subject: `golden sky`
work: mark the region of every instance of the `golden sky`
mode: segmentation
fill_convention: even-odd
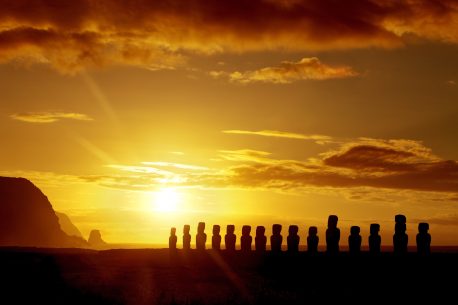
[[[166,243],[170,226],[190,224],[194,235],[198,221],[206,221],[208,235],[213,224],[228,225],[266,225],[268,234],[272,223],[298,224],[303,243],[309,226],[316,225],[322,238],[329,214],[338,214],[344,244],[351,225],[360,225],[365,243],[371,222],[381,223],[382,244],[391,244],[395,214],[406,214],[412,245],[419,222],[429,222],[434,245],[458,245],[458,3],[453,0],[342,1],[282,0],[180,1],[60,0],[0,0],[0,135],[2,142],[0,153],[0,175],[27,177],[37,184],[49,198],[56,210],[66,213],[87,237],[91,229],[100,229],[105,240],[115,243]]]

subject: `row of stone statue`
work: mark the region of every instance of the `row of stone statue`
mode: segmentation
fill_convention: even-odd
[[[401,254],[407,252],[408,236],[406,233],[406,217],[403,215],[395,215],[395,233],[393,237],[393,252]],[[326,232],[326,252],[331,253],[339,253],[340,231],[337,227],[338,217],[335,215],[330,215],[328,219],[328,226]],[[417,226],[419,232],[416,237],[417,252],[423,254],[430,254],[431,235],[428,233],[429,227],[428,223],[421,223]],[[379,224],[370,224],[369,249],[371,253],[381,253],[381,237],[379,234],[380,228]],[[359,253],[361,250],[361,244],[360,227],[352,225],[348,239],[349,253]],[[270,238],[271,252],[280,252],[282,247],[283,239],[281,233],[282,227],[279,223],[272,226],[272,234]],[[300,239],[297,225],[290,225],[287,238],[287,250],[290,252],[298,252]],[[317,226],[309,227],[307,242],[307,251],[311,253],[317,253],[319,241]],[[267,239],[264,226],[258,226],[256,229],[255,242],[255,251],[266,251]],[[235,225],[227,225],[226,235],[224,239],[225,243],[225,249],[228,251],[235,251],[236,247]],[[251,226],[245,225],[242,228],[241,245],[241,251],[252,251],[252,245]],[[207,237],[205,230],[205,223],[201,221],[198,225],[198,231],[196,237],[196,250],[205,250]],[[221,250],[221,244],[220,225],[213,225],[212,249],[217,250]],[[185,225],[183,231],[183,250],[190,250],[191,244],[190,225]],[[177,247],[177,243],[176,228],[171,228],[171,235],[169,239],[169,248],[174,251]]]

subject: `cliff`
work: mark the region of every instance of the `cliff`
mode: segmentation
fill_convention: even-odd
[[[0,177],[0,246],[25,246],[48,247],[87,247],[87,242],[83,239],[79,237],[67,235],[60,227],[58,218],[47,197],[32,183],[28,180],[24,178]]]
[[[63,213],[55,211],[55,213],[58,218],[61,229],[68,235],[70,236],[74,236],[78,237],[83,238],[82,234],[81,233],[77,227],[75,226],[67,215]]]

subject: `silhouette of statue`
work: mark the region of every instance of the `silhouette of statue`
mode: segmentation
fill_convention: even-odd
[[[271,251],[274,252],[281,252],[281,247],[283,238],[281,234],[282,226],[279,224],[274,224],[272,227],[272,236],[270,237],[271,247]]]
[[[289,252],[298,252],[299,250],[299,244],[300,238],[298,234],[298,226],[296,225],[290,225],[288,230],[289,234],[287,237],[287,248]]]
[[[207,236],[205,232],[205,223],[203,222],[199,222],[198,227],[198,231],[196,237],[196,249],[199,250],[205,250],[206,246],[205,246],[207,238]]]
[[[241,246],[241,250],[244,251],[251,251],[252,237],[250,236],[251,230],[251,226],[245,225],[242,227]]]
[[[236,239],[236,235],[234,234],[235,228],[235,226],[233,225],[227,225],[226,233],[225,238],[225,246],[226,250],[231,251],[235,251]]]
[[[311,226],[310,228],[309,226],[309,231],[307,239],[307,251],[310,253],[316,253],[318,252],[318,248],[319,238],[317,235],[317,227],[315,226]]]
[[[405,215],[397,214],[399,215],[395,215],[395,223],[404,223],[405,225],[406,221],[406,217]]]
[[[255,243],[255,247],[256,251],[262,252],[267,250],[266,249],[267,238],[265,235],[265,227],[263,226],[257,226],[256,230]]]
[[[358,226],[352,226],[350,230],[350,235],[348,239],[349,248],[349,252],[353,254],[357,254],[360,253],[361,249],[361,243],[362,239],[360,235],[360,227]]]
[[[220,250],[221,240],[220,230],[220,226],[218,225],[214,225],[213,228],[212,245],[212,249],[215,250]]]
[[[418,254],[426,255],[431,253],[430,252],[431,236],[428,232],[429,228],[429,224],[427,223],[419,223],[418,228],[419,233],[418,233],[416,237],[417,251]]]
[[[172,250],[176,250],[177,243],[176,228],[172,227],[170,232],[169,243],[169,249]]]
[[[328,227],[326,231],[326,238],[327,252],[331,254],[334,254],[339,252],[340,231],[341,230],[337,228],[338,218],[336,215],[330,215],[328,218]]]
[[[381,237],[379,234],[380,229],[380,225],[378,224],[371,224],[370,227],[369,245],[369,249],[370,253],[376,254],[381,252]]]
[[[408,239],[408,235],[404,232],[406,232],[406,217],[403,215],[396,215],[395,218],[395,234],[393,235],[393,239],[394,253],[399,254],[405,254],[407,251]]]
[[[191,240],[190,229],[190,225],[184,225],[183,232],[183,250],[189,250],[190,248]]]

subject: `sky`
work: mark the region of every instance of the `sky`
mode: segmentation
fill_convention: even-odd
[[[418,223],[429,222],[433,245],[458,245],[458,3],[453,0],[349,0],[234,0],[208,1],[34,0],[0,0],[0,135],[2,142],[0,153],[0,175],[29,178],[47,195],[55,210],[66,213],[86,238],[92,229],[99,229],[107,242],[115,243],[166,244],[171,227],[176,227],[180,237],[183,224],[191,224],[191,234],[195,234],[198,221],[206,221],[209,236],[212,224],[220,224],[224,235],[226,224],[235,224],[238,235],[242,225],[265,225],[269,236],[272,223],[281,223],[286,237],[288,224],[300,225],[301,244],[305,242],[309,226],[316,226],[323,243],[328,215],[338,214],[344,246],[351,225],[359,225],[366,245],[370,223],[381,224],[382,244],[391,245],[395,214],[406,214],[410,244],[414,244]]]

